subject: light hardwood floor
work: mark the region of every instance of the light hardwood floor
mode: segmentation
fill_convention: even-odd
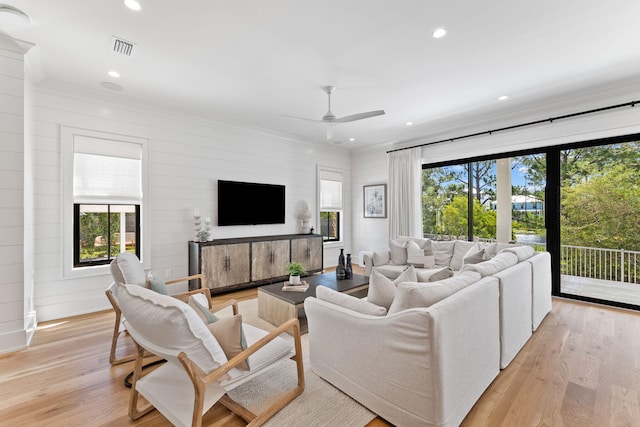
[[[464,420],[462,426],[626,426],[640,426],[640,313],[554,298],[553,310],[509,367],[503,370]],[[114,318],[113,312],[103,312],[56,321],[41,323],[29,349],[0,357],[0,426],[170,426],[156,410],[136,422],[130,421],[127,414],[129,391],[123,384],[123,378],[132,370],[132,363],[111,367],[107,361]],[[205,417],[206,426],[244,426],[245,422],[217,404]],[[256,289],[250,289],[231,294],[238,300],[256,298]],[[384,420],[378,418],[368,425],[376,427],[389,426]],[[223,300],[230,296],[225,294],[214,299]]]

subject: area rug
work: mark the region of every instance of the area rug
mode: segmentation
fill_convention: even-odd
[[[274,416],[264,425],[272,427],[293,426],[318,427],[331,426],[356,427],[363,427],[374,419],[376,415],[314,373],[309,366],[308,335],[302,335],[305,382],[305,389],[302,395],[297,398]],[[291,361],[277,366],[260,376],[246,383],[229,393],[232,398],[253,411],[257,412],[271,404],[270,400],[264,400],[267,396],[272,397],[295,386],[297,380],[295,363]],[[243,317],[243,321],[266,330],[274,329],[273,325],[259,318],[257,314],[257,299],[239,302],[239,310]]]

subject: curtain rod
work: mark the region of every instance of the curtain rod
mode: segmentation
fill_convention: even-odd
[[[458,140],[485,135],[490,135],[494,133],[509,130],[535,125],[548,122],[552,123],[555,121],[590,114],[626,107],[628,106],[633,107],[637,104],[640,104],[640,100],[636,100],[621,104],[613,105],[605,107],[569,114],[553,117],[547,119],[537,120],[495,129],[444,139],[407,147],[399,148],[387,151],[388,153],[437,144],[445,142],[452,142]]]

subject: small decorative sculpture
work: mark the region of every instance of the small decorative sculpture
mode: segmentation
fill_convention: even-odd
[[[304,234],[310,234],[311,232],[309,221],[311,217],[311,214],[309,210],[308,204],[304,201],[302,203],[302,209],[300,214],[299,215],[300,222],[301,228],[301,233]]]
[[[199,208],[195,208],[194,213],[194,241],[196,242],[200,241],[201,227],[200,211]]]

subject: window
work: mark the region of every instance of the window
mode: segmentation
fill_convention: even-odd
[[[74,203],[74,267],[105,264],[109,262],[120,253],[126,251],[134,253],[140,258],[139,228],[140,220],[140,205],[90,204],[84,204]]]
[[[341,215],[343,207],[343,197],[342,193],[343,179],[343,175],[341,171],[333,169],[321,168],[318,169],[320,203],[319,228],[325,242],[341,241]]]
[[[64,128],[63,132],[64,200],[64,273],[68,276],[104,273],[112,259],[122,252],[127,251],[134,253],[142,260],[145,254],[148,259],[148,237],[143,235],[144,190],[146,179],[146,140],[135,138],[76,129]]]

